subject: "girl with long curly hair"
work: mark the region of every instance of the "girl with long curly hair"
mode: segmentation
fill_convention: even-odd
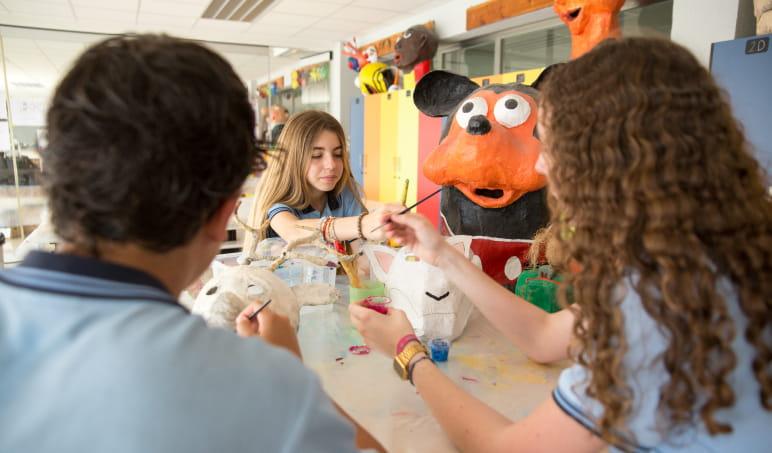
[[[671,42],[641,38],[606,42],[580,58],[554,70],[542,91],[539,128],[544,147],[536,168],[547,176],[552,214],[552,239],[563,257],[562,268],[574,270],[567,276],[575,304],[551,316],[503,289],[445,243],[424,218],[414,215],[390,216],[386,234],[411,247],[419,257],[441,268],[497,328],[534,360],[544,363],[571,357],[573,365],[562,372],[555,390],[529,417],[514,423],[463,391],[418,352],[411,361],[411,380],[454,443],[463,451],[596,451],[607,446],[623,450],[654,449],[660,451],[768,451],[772,436],[772,203],[765,189],[764,176],[714,79],[687,50]],[[412,329],[403,312],[392,308],[386,316],[352,304],[350,316],[368,343],[389,356]]]

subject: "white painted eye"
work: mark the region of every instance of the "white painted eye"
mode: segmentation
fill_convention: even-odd
[[[510,128],[523,124],[530,117],[531,109],[530,104],[521,96],[514,94],[509,94],[499,99],[494,108],[494,117],[503,126]]]
[[[507,261],[504,269],[506,278],[513,281],[522,273],[522,265],[520,261],[516,256],[511,256]]]
[[[488,105],[484,98],[478,97],[474,97],[463,102],[461,106],[458,110],[455,117],[458,125],[464,129],[466,129],[471,118],[477,115],[487,115],[488,109]]]
[[[403,34],[403,38],[405,39],[409,39],[412,36],[412,32],[406,32]]]

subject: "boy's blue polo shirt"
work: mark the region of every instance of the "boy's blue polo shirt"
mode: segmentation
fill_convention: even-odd
[[[155,278],[137,270],[89,258],[34,252],[18,267],[0,273],[0,452],[75,452],[92,451],[127,452],[296,451],[354,451],[353,428],[340,417],[321,388],[318,380],[294,355],[256,339],[241,339],[232,332],[208,328],[200,318],[187,313]]]

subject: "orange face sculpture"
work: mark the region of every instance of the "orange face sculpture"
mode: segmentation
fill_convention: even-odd
[[[536,231],[547,223],[548,217],[545,190],[546,181],[543,175],[536,173],[534,166],[539,156],[541,144],[536,135],[537,114],[539,93],[535,87],[515,83],[490,85],[482,88],[466,77],[443,71],[431,71],[417,83],[414,93],[414,101],[419,110],[428,116],[447,117],[440,144],[429,155],[423,163],[423,173],[430,181],[442,186],[441,213],[449,233],[512,239],[530,239]]]
[[[603,40],[621,36],[618,18],[618,14],[625,0],[555,0],[553,8],[560,18],[568,26],[572,39],[571,59],[577,58],[590,50]]]
[[[444,140],[429,156],[423,165],[424,174],[435,183],[446,186],[454,186],[470,200],[484,208],[500,208],[510,205],[526,193],[535,191],[545,186],[545,178],[534,171],[534,165],[539,156],[540,142],[534,135],[537,113],[535,90],[531,93],[529,87],[521,86],[518,90],[513,86],[497,85],[474,91],[460,103]]]

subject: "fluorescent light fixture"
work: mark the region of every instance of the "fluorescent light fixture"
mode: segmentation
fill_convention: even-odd
[[[276,0],[212,0],[203,13],[202,18],[232,21],[236,21],[251,22],[262,12]]]

